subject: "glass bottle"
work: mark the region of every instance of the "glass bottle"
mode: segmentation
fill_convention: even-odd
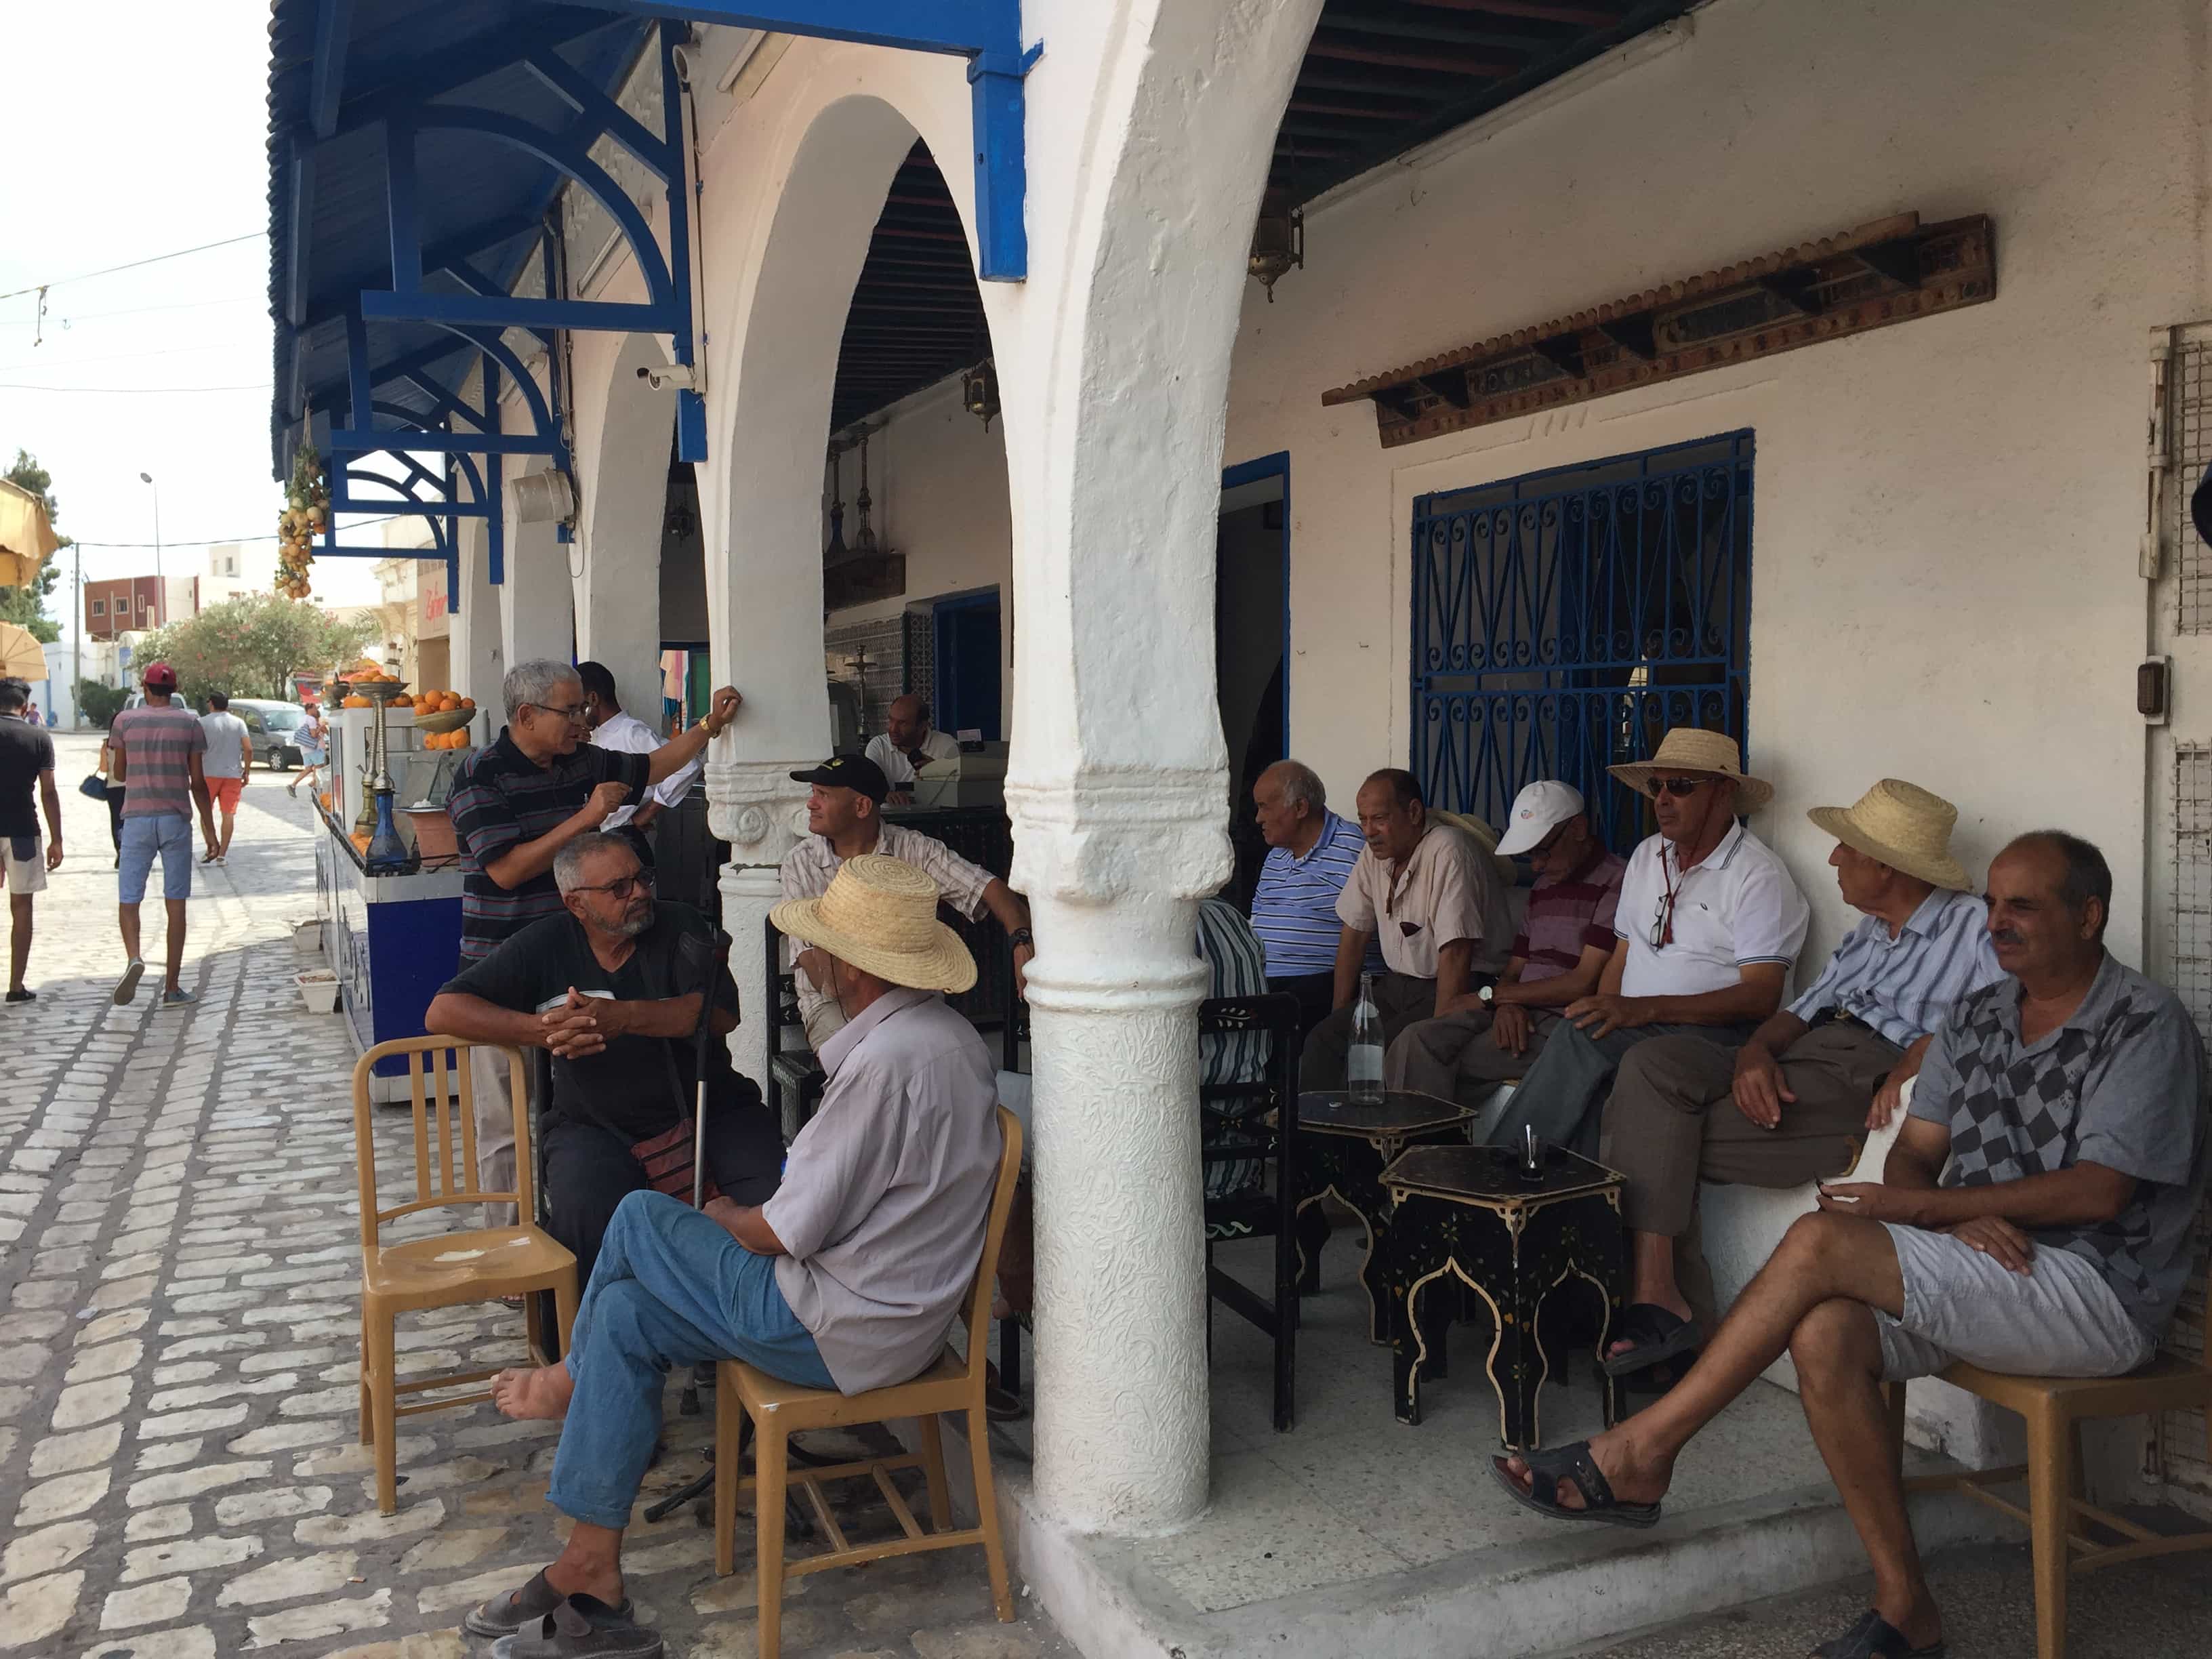
[[[1383,1099],[1384,1050],[1382,1024],[1374,995],[1373,974],[1362,973],[1358,1000],[1354,1005],[1347,1057],[1348,1097],[1352,1104],[1380,1105]]]

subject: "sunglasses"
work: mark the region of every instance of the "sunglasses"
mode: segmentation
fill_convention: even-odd
[[[608,884],[570,888],[569,892],[605,892],[619,900],[627,900],[640,892],[650,894],[654,890],[655,878],[653,869],[642,868]]]
[[[1669,890],[1663,892],[1658,901],[1647,937],[1649,944],[1656,951],[1673,943],[1672,921],[1676,896],[1674,890]]]
[[[1662,793],[1676,799],[1686,799],[1714,781],[1707,777],[1694,778],[1680,777],[1662,779],[1654,777],[1647,780],[1644,791],[1656,801]]]
[[[1555,849],[1565,836],[1568,825],[1562,823],[1541,841],[1528,849],[1524,856],[1533,860],[1545,858]]]

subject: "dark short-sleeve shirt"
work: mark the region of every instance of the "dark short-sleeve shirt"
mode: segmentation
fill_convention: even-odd
[[[562,1000],[571,986],[586,997],[599,993],[627,1002],[687,996],[697,989],[701,968],[684,958],[681,941],[689,934],[708,945],[704,962],[712,963],[713,929],[702,915],[680,903],[659,902],[653,926],[636,939],[634,953],[611,974],[599,963],[581,924],[568,913],[532,922],[484,958],[467,966],[441,990],[476,997],[516,1012],[538,1012]],[[696,1086],[696,1049],[692,1042],[639,1036],[614,1038],[599,1054],[553,1060],[553,1111],[574,1121],[600,1124],[632,1142],[662,1133],[688,1116]],[[707,1045],[709,1103],[718,1110],[739,1103],[744,1095],[724,1041],[711,1036]],[[716,970],[716,1005],[736,1012],[738,995],[726,966]]]
[[[1616,945],[1616,914],[1626,860],[1601,847],[1582,869],[1564,879],[1540,878],[1532,888],[1522,931],[1512,942],[1511,955],[1525,963],[1520,981],[1531,983],[1569,972],[1579,965],[1583,949],[1594,947],[1610,953]]]
[[[9,715],[0,715],[0,840],[40,835],[36,795],[39,775],[55,768],[55,750],[50,735],[28,722]]]
[[[1952,1188],[1999,1183],[2094,1162],[2136,1179],[2136,1193],[2121,1214],[2096,1226],[2040,1228],[2031,1234],[2039,1248],[2065,1249],[2091,1261],[2144,1332],[2156,1339],[2172,1314],[2191,1268],[2191,1232],[2205,1185],[2207,1129],[2204,1046],[2188,1013],[2172,993],[2107,956],[2081,1007],[2057,1029],[2031,1045],[2021,1041],[2018,982],[2009,976],[1961,997],[1930,1046],[1916,1087],[1910,1115],[1948,1127],[1952,1152],[1940,1184]]]
[[[460,959],[465,964],[483,959],[500,943],[540,918],[567,916],[550,870],[510,890],[501,887],[484,869],[511,847],[538,839],[575,815],[602,781],[624,783],[632,805],[641,800],[650,779],[650,757],[585,745],[541,767],[523,753],[504,727],[496,741],[471,756],[459,769],[447,805],[459,843],[464,884]]]
[[[190,757],[206,751],[206,732],[198,716],[173,702],[165,705],[148,704],[118,713],[111,724],[110,744],[125,756],[126,769],[124,813],[125,817],[169,814],[191,817],[194,809],[190,781]]]

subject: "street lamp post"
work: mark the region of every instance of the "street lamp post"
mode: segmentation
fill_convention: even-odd
[[[161,542],[160,525],[158,485],[149,472],[141,471],[140,479],[152,489],[153,495],[153,507],[155,555],[156,571],[156,627],[166,624],[166,588],[162,575]]]

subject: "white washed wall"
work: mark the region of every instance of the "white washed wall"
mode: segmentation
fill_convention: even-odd
[[[2009,834],[2051,820],[2097,840],[2116,868],[2115,950],[2140,951],[2144,747],[2131,678],[2144,642],[2145,592],[2134,574],[2143,462],[2144,330],[2212,308],[2206,273],[2207,9],[2197,0],[1716,1],[1670,37],[1628,48],[1429,161],[1394,169],[1309,215],[1306,268],[1282,280],[1273,307],[1250,289],[1232,385],[1227,459],[1291,452],[1292,747],[1338,790],[1407,753],[1408,528],[1415,495],[1740,428],[1757,431],[1751,724],[1756,761],[1779,788],[1753,827],[1778,844],[1817,905],[1810,954],[1826,951],[1846,921],[1806,806],[1851,800],[1879,775],[1911,777],[1959,803],[1963,856],[1976,871]],[[1367,406],[1322,409],[1322,391],[1392,366],[1908,208],[1929,222],[1983,211],[1996,220],[1996,302],[1738,368],[1384,453]]]

